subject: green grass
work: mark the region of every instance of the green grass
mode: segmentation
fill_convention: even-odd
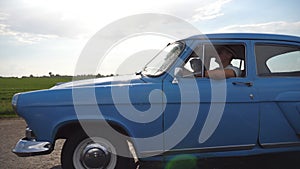
[[[46,89],[47,89],[55,85],[56,83],[61,82],[67,82],[72,80],[72,77],[34,77],[30,78],[0,78],[0,117],[16,117],[16,116],[11,106],[11,102],[12,96],[16,93],[35,90]]]

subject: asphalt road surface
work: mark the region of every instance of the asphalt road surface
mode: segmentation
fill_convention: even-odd
[[[38,156],[32,157],[18,157],[11,152],[12,149],[20,138],[24,136],[24,130],[26,126],[24,120],[15,118],[17,119],[0,119],[0,169],[61,169],[60,158],[61,149],[64,142],[63,140],[58,140],[56,143],[55,150],[49,155]],[[142,169],[156,169],[160,168],[171,169],[300,169],[300,152],[296,152],[294,153],[287,153],[283,155],[267,155],[252,157],[243,158],[237,157],[233,158],[211,159],[204,159],[196,163],[196,167],[183,162],[179,162],[171,167],[159,167],[155,164],[152,163],[148,164],[143,164],[137,168]]]

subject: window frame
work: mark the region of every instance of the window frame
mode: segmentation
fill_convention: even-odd
[[[236,59],[241,61],[244,69],[240,69],[243,71],[245,71],[245,75],[244,76],[236,77],[234,78],[244,78],[248,76],[248,70],[247,72],[248,63],[247,65],[248,60],[248,56],[247,56],[249,48],[248,50],[247,47],[247,42],[243,41],[228,41],[220,40],[216,40],[214,41],[204,42],[200,42],[198,45],[194,46],[192,53],[186,58],[182,66],[180,67],[184,68],[191,58],[192,54],[195,53],[195,50],[199,50],[200,49],[201,56],[198,56],[198,58],[200,58],[202,62],[202,64],[206,65],[206,60],[209,59],[214,58],[212,57],[204,57],[207,47],[205,46],[221,46],[223,45],[232,46],[236,45],[243,46],[243,58],[235,58],[232,60]],[[197,78],[205,78],[203,72],[204,66],[202,66],[202,76]],[[188,76],[184,78],[188,78],[190,76]],[[211,62],[210,60],[209,63]],[[200,39],[199,41],[201,41]],[[204,63],[203,61],[204,59]],[[208,66],[210,66],[209,64]],[[197,52],[196,53],[197,55]]]

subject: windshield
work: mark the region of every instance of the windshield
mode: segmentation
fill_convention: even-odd
[[[177,58],[184,48],[184,44],[179,42],[176,42],[168,45],[155,56],[145,67],[143,71],[143,74],[151,76],[156,76],[160,75],[166,71],[172,64]]]

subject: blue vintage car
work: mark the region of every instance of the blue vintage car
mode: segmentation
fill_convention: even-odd
[[[69,82],[57,85],[49,89],[15,94],[12,100],[12,104],[14,109],[20,117],[24,118],[28,125],[25,138],[21,139],[12,151],[20,156],[27,156],[47,154],[51,153],[54,148],[56,139],[66,139],[61,156],[62,168],[129,168],[134,165],[136,161],[151,161],[166,162],[179,155],[184,155],[198,159],[212,157],[245,156],[269,153],[276,153],[296,151],[300,151],[300,37],[269,34],[210,34],[191,37],[169,44],[150,61],[142,71],[130,76],[111,77]]]

